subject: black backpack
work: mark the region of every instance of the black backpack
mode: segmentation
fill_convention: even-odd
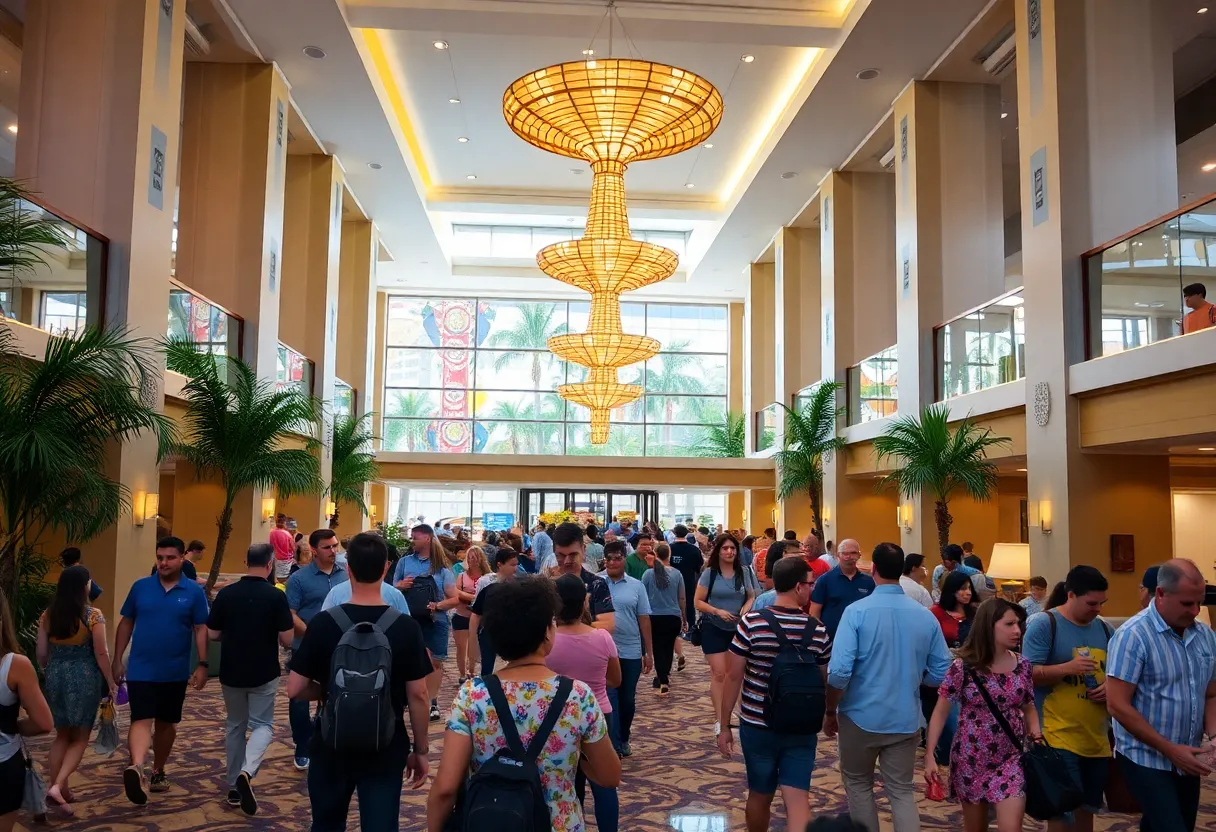
[[[410,611],[410,615],[423,626],[432,625],[434,616],[428,605],[441,599],[439,586],[432,574],[414,576],[413,584],[408,588],[402,591]]]
[[[389,606],[375,623],[365,622],[354,624],[339,605],[328,611],[343,632],[331,657],[329,682],[326,699],[319,716],[321,738],[328,748],[338,753],[376,753],[386,750],[394,737],[396,720],[391,695],[392,648],[386,633],[400,614]]]
[[[778,651],[773,660],[763,707],[764,716],[770,728],[779,733],[801,735],[816,735],[821,730],[826,708],[826,689],[822,670],[810,648],[815,631],[819,624],[817,619],[809,616],[799,644],[790,641],[774,612],[767,608],[758,613],[772,628],[778,642]]]
[[[571,678],[558,677],[558,686],[540,727],[525,750],[522,745],[511,709],[498,678],[490,673],[482,677],[508,747],[480,766],[467,782],[457,822],[447,827],[462,832],[550,832],[552,825],[549,806],[546,801],[537,760],[565,707],[573,685]]]

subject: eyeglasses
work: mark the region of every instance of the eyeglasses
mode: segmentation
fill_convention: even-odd
[[[605,556],[605,561],[624,561],[625,557],[618,555]]]

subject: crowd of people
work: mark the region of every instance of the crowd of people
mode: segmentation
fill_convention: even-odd
[[[967,544],[945,546],[930,579],[924,557],[881,542],[864,561],[859,542],[715,528],[558,525],[488,534],[477,545],[461,530],[414,526],[408,551],[400,554],[376,531],[341,540],[328,528],[298,539],[281,516],[267,541],[248,548],[243,576],[222,586],[210,602],[192,568],[198,549],[170,535],[157,542],[153,574],[134,583],[123,600],[111,656],[103,617],[92,603],[101,592],[75,550],[67,550],[53,601],[39,622],[36,656],[21,654],[4,599],[0,601],[0,832],[13,828],[29,771],[23,737],[56,731],[45,765],[48,804],[55,812],[75,812],[71,778],[85,754],[101,704],[130,699],[123,792],[137,806],[170,787],[169,767],[187,690],[208,684],[208,642],[222,643],[218,672],[225,710],[226,802],[249,816],[259,813],[255,784],[272,737],[285,650],[294,766],[306,773],[314,832],[346,829],[353,794],[365,832],[398,829],[402,788],[427,788],[426,823],[430,831],[492,828],[509,817],[530,817],[524,828],[582,832],[587,791],[601,832],[619,829],[622,761],[630,758],[639,684],[649,674],[657,697],[668,697],[690,649],[701,648],[709,667],[710,698],[698,707],[725,759],[740,749],[746,774],[748,832],[770,829],[773,800],[780,791],[788,829],[877,829],[876,766],[896,832],[919,830],[918,778],[931,798],[960,802],[965,831],[1022,829],[1030,776],[1021,755],[1037,743],[1052,748],[1076,798],[1048,821],[1050,829],[1089,832],[1113,788],[1143,811],[1142,831],[1179,832],[1196,828],[1201,777],[1216,768],[1216,637],[1197,617],[1206,598],[1203,576],[1191,561],[1171,560],[1144,573],[1140,612],[1116,628],[1101,617],[1108,581],[1094,566],[1076,565],[1052,591],[1036,576],[1019,602],[997,593]],[[836,739],[849,820],[812,819],[810,791],[821,736]],[[452,645],[458,686],[452,702],[438,701]],[[445,722],[438,756],[430,748],[430,724]]]

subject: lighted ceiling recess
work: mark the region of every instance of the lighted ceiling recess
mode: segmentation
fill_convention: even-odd
[[[629,163],[674,155],[705,142],[720,123],[724,103],[718,90],[704,78],[676,67],[642,60],[589,58],[539,69],[516,80],[504,93],[503,112],[509,127],[526,142],[549,152],[589,162],[593,172],[591,201],[583,238],[549,245],[537,252],[537,265],[547,275],[591,294],[588,331],[553,337],[546,343],[554,355],[588,368],[587,381],[558,386],[560,397],[591,410],[591,444],[605,444],[609,438],[609,411],[642,397],[643,387],[618,382],[618,368],[650,359],[661,350],[657,339],[622,333],[620,294],[665,280],[677,270],[678,254],[659,245],[631,239],[625,199],[624,174]]]

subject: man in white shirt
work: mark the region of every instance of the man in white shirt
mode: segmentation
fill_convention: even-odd
[[[929,592],[922,583],[927,575],[927,570],[924,564],[924,555],[913,553],[905,556],[903,572],[899,582],[905,594],[927,608],[933,607],[933,600]]]

